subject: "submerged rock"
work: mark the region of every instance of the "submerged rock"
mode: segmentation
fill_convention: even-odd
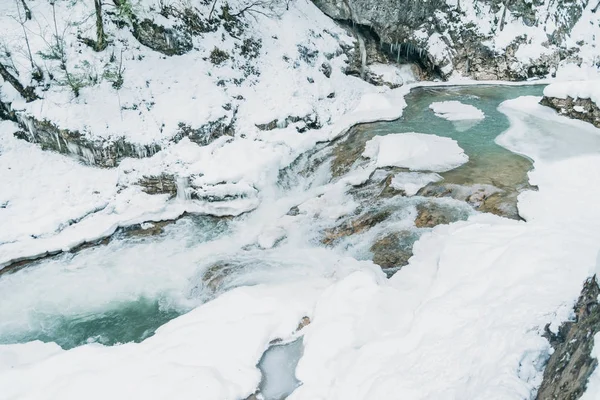
[[[568,118],[578,119],[592,124],[598,128],[600,128],[600,107],[589,98],[576,98],[568,97],[564,99],[544,96],[540,102],[540,104],[554,109],[561,114],[570,117]]]
[[[521,219],[518,213],[517,204],[517,192],[508,192],[492,185],[484,184],[463,185],[439,183],[435,183],[427,186],[420,190],[418,194],[422,196],[439,198],[444,197],[449,197],[457,200],[466,202],[478,211],[491,213],[497,215],[517,220]]]
[[[536,400],[572,400],[580,398],[585,391],[588,379],[598,364],[598,360],[592,357],[591,353],[594,346],[594,335],[600,331],[600,309],[598,301],[600,290],[595,276],[585,282],[580,296],[574,308],[575,320],[564,323],[555,335],[546,327],[547,337],[555,351],[549,359],[545,369],[542,383],[537,394]]]
[[[348,236],[361,233],[369,229],[379,223],[384,221],[392,214],[392,210],[379,210],[377,211],[371,211],[366,213],[355,219],[348,221],[337,227],[325,230],[324,238],[320,241],[325,244],[330,244],[339,239]]]
[[[384,270],[392,268],[399,268],[408,264],[408,260],[412,257],[412,246],[419,236],[417,233],[409,231],[402,231],[389,234],[379,239],[371,246],[370,250],[373,254],[373,262],[378,265]]]
[[[417,206],[417,216],[415,220],[415,226],[418,228],[432,228],[438,225],[447,224],[461,220],[465,220],[468,216],[466,214],[458,213],[458,210],[438,204],[432,203],[422,203]]]

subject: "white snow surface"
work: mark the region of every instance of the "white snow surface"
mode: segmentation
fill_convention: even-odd
[[[438,117],[446,119],[450,121],[473,120],[480,120],[486,118],[483,112],[474,106],[462,103],[459,101],[443,101],[441,102],[433,102],[429,107]]]
[[[600,244],[600,210],[588,199],[600,196],[600,129],[562,117],[539,105],[536,96],[504,102],[500,108],[509,118],[512,127],[497,140],[506,147],[531,157],[536,165],[529,178],[540,190],[523,193],[518,205],[527,222],[510,220],[483,213],[463,222],[437,227],[416,243],[410,263],[388,281],[371,263],[360,263],[350,258],[314,257],[301,262],[336,266],[327,277],[310,276],[234,289],[159,328],[156,335],[141,343],[109,347],[92,344],[65,351],[52,344],[33,343],[0,346],[0,384],[4,398],[44,399],[167,398],[240,399],[254,392],[261,378],[255,366],[271,339],[291,337],[300,318],[307,315],[313,322],[303,330],[305,349],[295,374],[303,383],[289,399],[381,399],[402,397],[413,399],[449,398],[528,399],[541,381],[543,362],[549,351],[549,343],[541,337],[545,324],[551,322],[554,329],[569,316],[584,279],[594,271]],[[312,203],[326,218],[344,203],[339,197],[335,204]],[[291,236],[297,228],[282,221],[281,225]],[[268,209],[260,209],[255,221],[261,221]]]
[[[377,167],[403,167],[418,171],[444,172],[457,167],[467,162],[469,158],[453,139],[427,134],[408,132],[410,133],[392,134],[381,136],[377,136],[367,142],[363,153],[364,157],[372,159]]]
[[[407,196],[415,195],[420,189],[433,182],[437,182],[443,179],[440,175],[433,173],[402,172],[397,174],[392,178],[390,186],[395,189],[404,191]]]

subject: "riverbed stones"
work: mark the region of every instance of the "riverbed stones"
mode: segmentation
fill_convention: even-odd
[[[417,216],[415,220],[415,226],[418,228],[432,228],[438,225],[451,223],[463,219],[453,210],[451,208],[434,203],[422,203],[417,206]]]
[[[412,246],[419,236],[416,232],[406,231],[389,233],[376,241],[370,248],[370,250],[373,254],[373,262],[381,267],[383,270],[405,266],[412,255]]]
[[[392,211],[386,209],[384,210],[370,211],[354,219],[345,222],[334,228],[326,229],[321,243],[328,245],[342,238],[361,233],[382,222],[388,218],[392,213]]]

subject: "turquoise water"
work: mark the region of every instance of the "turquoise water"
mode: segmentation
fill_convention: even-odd
[[[167,307],[162,307],[159,300],[142,298],[135,301],[117,304],[112,304],[110,308],[97,312],[92,312],[76,315],[42,314],[32,313],[30,329],[24,332],[7,333],[0,336],[0,344],[20,343],[36,340],[47,342],[55,342],[64,349],[70,349],[91,342],[100,343],[104,345],[112,345],[130,342],[139,342],[153,335],[156,329],[170,320],[182,314],[183,310],[178,310]]]
[[[362,153],[365,143],[376,135],[411,132],[433,134],[454,139],[470,158],[469,162],[454,170],[442,174],[445,183],[468,184],[490,184],[503,189],[512,189],[527,182],[526,174],[531,168],[530,160],[510,152],[494,142],[495,138],[509,127],[508,119],[496,109],[505,100],[527,95],[542,95],[544,85],[510,86],[487,85],[482,86],[435,87],[415,88],[406,97],[407,105],[401,118],[395,121],[364,124],[356,128],[345,142],[341,142],[335,153]],[[453,100],[472,105],[483,111],[486,118],[480,122],[474,121],[471,126],[465,121],[453,122],[436,116],[429,108],[430,103]]]
[[[40,261],[18,271],[0,276],[0,344],[16,343],[34,340],[52,341],[67,349],[91,342],[113,345],[120,343],[139,342],[152,335],[158,327],[201,303],[206,295],[207,285],[198,284],[212,257],[226,268],[251,270],[256,265],[272,266],[261,274],[253,272],[229,283],[216,280],[213,284],[227,289],[238,285],[262,283],[271,272],[279,269],[286,262],[297,266],[297,259],[262,259],[263,251],[255,248],[244,249],[238,256],[242,261],[231,259],[238,250],[232,238],[229,220],[209,217],[188,217],[164,228],[164,233],[157,236],[130,237],[121,234],[108,244]],[[438,184],[490,184],[515,194],[527,186],[527,173],[531,168],[530,160],[512,153],[497,145],[493,140],[509,126],[508,119],[496,110],[501,101],[525,95],[541,95],[542,86],[466,86],[457,87],[420,88],[412,91],[406,98],[408,104],[401,119],[396,121],[364,124],[353,129],[344,141],[323,145],[333,152],[334,157],[344,157],[347,171],[354,162],[359,162],[365,143],[376,135],[414,131],[454,138],[470,157],[469,163],[440,175],[445,179]],[[414,230],[415,207],[421,202],[430,202],[438,199],[381,195],[381,186],[378,181],[372,188],[367,184],[351,193],[361,204],[361,212],[390,208],[390,215],[377,229],[339,239],[339,250],[358,259],[373,259],[371,247],[376,241],[396,231],[416,239],[424,229]],[[428,108],[432,102],[455,100],[477,107],[485,113],[485,119],[477,124],[454,123],[438,117]],[[454,219],[465,219],[473,210],[466,203],[455,201]],[[318,185],[323,184],[319,179],[310,164],[306,179]],[[410,251],[412,241],[397,243],[398,251]],[[315,163],[329,170],[324,158]],[[284,391],[294,387],[298,383],[292,380]],[[274,353],[288,349],[284,346],[275,348]],[[221,240],[220,247],[215,247],[216,240]],[[231,271],[225,270],[222,275],[229,275]]]
[[[153,335],[157,328],[201,303],[202,300],[193,295],[194,278],[203,261],[203,253],[193,254],[193,250],[218,238],[228,232],[228,219],[199,216],[184,218],[164,228],[164,232],[156,236],[130,236],[126,234],[118,234],[106,245],[86,249],[74,254],[67,253],[34,263],[20,270],[0,276],[0,344],[20,343],[35,340],[55,342],[65,349],[92,342],[107,345],[141,341]]]

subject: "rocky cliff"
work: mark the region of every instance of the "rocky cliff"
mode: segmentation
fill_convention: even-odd
[[[598,360],[592,357],[591,353],[594,346],[594,335],[600,331],[600,310],[598,302],[600,291],[595,275],[585,283],[579,299],[574,308],[575,319],[562,325],[556,334],[548,332],[548,338],[555,351],[550,358],[546,367],[543,380],[537,395],[536,400],[577,399],[584,393],[590,376],[598,364]]]
[[[592,49],[593,35],[586,37],[585,32],[599,29],[595,10],[599,7],[591,2],[578,0],[572,1],[515,0],[511,1],[483,0],[471,2],[450,0],[313,0],[319,8],[333,19],[372,30],[372,37],[391,61],[413,61],[431,72],[436,71],[443,77],[458,74],[478,79],[520,80],[553,74],[563,62],[585,63],[597,61]]]

